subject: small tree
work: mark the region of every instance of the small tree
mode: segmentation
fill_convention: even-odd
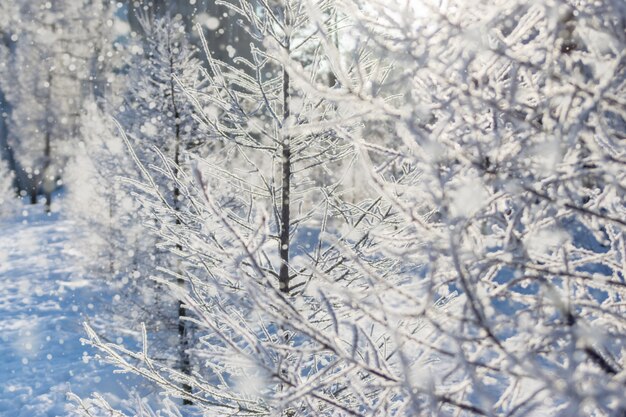
[[[180,214],[175,214],[181,211],[181,193],[178,181],[185,169],[183,160],[185,152],[200,153],[206,150],[207,144],[198,137],[198,123],[192,116],[192,105],[181,89],[180,83],[184,83],[192,88],[197,88],[199,83],[199,63],[194,56],[196,52],[185,37],[184,25],[180,17],[155,19],[146,15],[138,17],[146,37],[142,45],[146,50],[131,63],[133,70],[130,75],[132,81],[128,96],[128,108],[121,116],[123,122],[132,132],[132,145],[141,164],[159,164],[162,157],[173,163],[171,172],[158,174],[153,177],[154,182],[160,189],[160,195],[165,197],[175,212],[172,218],[173,224],[153,223],[155,233],[163,232],[162,228],[170,229],[181,227]],[[182,301],[177,301],[177,320],[179,367],[184,374],[191,375],[191,363],[188,351],[191,336],[186,319],[187,313]],[[157,255],[159,265],[178,276],[182,274],[180,261],[163,251]],[[145,205],[151,222],[153,218],[159,218],[158,210],[150,205]],[[181,253],[182,247],[178,243],[172,248],[177,255]],[[185,281],[180,277],[175,279],[179,286],[184,287]],[[166,181],[168,174],[172,175],[173,182]]]
[[[152,262],[150,258],[151,253],[150,242],[143,239],[144,232],[139,214],[139,205],[129,194],[120,177],[135,178],[139,175],[136,167],[125,151],[125,146],[121,138],[116,135],[116,127],[110,118],[93,102],[86,105],[85,112],[81,117],[80,124],[81,141],[68,165],[66,182],[68,192],[65,198],[67,207],[65,215],[72,218],[85,232],[84,236],[79,237],[76,243],[85,260],[85,274],[98,278],[104,278],[111,284],[119,284],[122,279],[132,278],[135,272],[147,274],[147,264]],[[136,299],[138,294],[132,292]]]
[[[119,288],[124,307],[117,305],[104,315],[117,326],[136,336],[136,323],[140,321],[147,323],[155,341],[163,351],[162,360],[172,362],[172,349],[178,352],[179,368],[189,374],[190,361],[187,350],[189,336],[183,319],[186,310],[148,277],[160,267],[176,270],[178,261],[158,246],[159,241],[145,229],[159,232],[154,220],[154,207],[140,205],[138,200],[131,197],[132,182],[136,183],[139,171],[133,160],[124,151],[126,146],[116,133],[118,129],[104,112],[112,113],[131,134],[132,147],[137,150],[137,162],[148,165],[159,163],[159,155],[166,155],[179,166],[182,162],[182,153],[193,149],[198,152],[203,149],[202,144],[195,141],[197,127],[190,114],[191,106],[175,81],[175,76],[191,85],[198,80],[197,62],[193,57],[194,51],[185,41],[181,23],[176,19],[153,19],[145,15],[141,20],[147,38],[138,40],[128,49],[134,53],[128,60],[130,71],[124,75],[128,81],[126,89],[119,91],[120,102],[99,98],[89,105],[80,122],[81,147],[76,151],[68,172],[68,210],[89,232],[84,238],[94,240],[90,245],[81,245],[81,251],[85,255],[87,272]],[[176,207],[180,204],[177,187],[165,182],[165,175],[155,175],[155,182],[170,204]],[[179,333],[179,343],[171,342],[173,332]],[[138,320],[130,322],[124,319],[130,316]]]

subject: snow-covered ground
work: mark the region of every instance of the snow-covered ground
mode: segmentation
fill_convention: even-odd
[[[20,216],[8,219],[0,219],[0,417],[47,417],[71,415],[71,407],[66,398],[69,390],[84,398],[97,391],[112,399],[126,392],[129,382],[126,376],[113,374],[111,367],[89,360],[92,351],[79,341],[84,335],[82,324],[89,315],[94,316],[99,304],[110,300],[110,295],[78,270],[78,252],[70,246],[72,236],[79,232],[70,221],[53,214],[49,216],[43,215],[43,206],[26,206]]]

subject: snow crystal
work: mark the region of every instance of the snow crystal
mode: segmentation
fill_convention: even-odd
[[[140,131],[148,136],[154,136],[158,135],[159,131],[157,127],[152,123],[150,122],[146,122],[141,126]]]
[[[472,215],[482,207],[488,199],[489,195],[483,184],[481,179],[476,176],[468,176],[455,182],[451,192],[450,205],[450,211],[453,216],[457,216],[468,217]]]

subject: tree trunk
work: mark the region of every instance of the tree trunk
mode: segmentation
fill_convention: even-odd
[[[37,181],[33,178],[32,182],[30,186],[29,194],[30,196],[30,204],[34,205],[37,204]]]
[[[290,137],[283,130],[282,145],[282,187],[280,237],[280,256],[281,262],[279,274],[279,287],[282,292],[286,293],[290,292],[289,260],[290,240],[290,192],[292,164],[291,155]],[[283,68],[283,129],[291,116],[290,109],[290,79],[287,70]],[[285,6],[285,27],[290,28],[289,10]],[[287,32],[285,42],[286,49],[288,54],[290,50],[290,34]]]
[[[173,173],[174,177],[173,200],[173,207],[176,212],[180,212],[180,189],[177,182],[180,159],[181,138],[180,125],[180,113],[177,106],[175,98],[174,73],[174,64],[170,40],[168,31],[168,47],[170,74],[170,95],[173,112],[175,130],[174,161]],[[186,322],[187,312],[182,300],[178,301],[178,326],[179,346],[180,364],[181,372],[186,375],[191,375],[191,369],[190,358],[188,353],[189,343],[188,327]],[[187,384],[182,384],[183,390],[191,395],[192,387]],[[185,287],[185,281],[179,278],[176,283],[183,288]],[[183,405],[189,405],[193,403],[187,399],[183,399]],[[181,225],[180,218],[176,216],[175,225]],[[176,249],[182,252],[182,246],[176,243]],[[179,265],[176,272],[182,274]]]
[[[47,104],[45,132],[44,160],[42,174],[42,183],[44,191],[45,201],[45,212],[49,213],[51,209],[52,191],[53,185],[49,182],[55,180],[51,176],[50,168],[51,164],[51,136],[50,111],[52,83],[52,78],[51,69],[48,72],[48,87]]]

